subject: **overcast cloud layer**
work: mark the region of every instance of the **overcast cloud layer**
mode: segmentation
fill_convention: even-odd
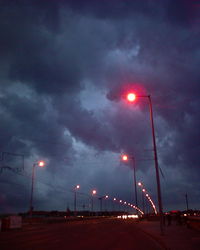
[[[71,191],[76,184],[81,184],[81,193],[88,194],[92,188],[97,188],[99,196],[107,194],[134,203],[134,197],[131,165],[125,165],[120,162],[120,153],[125,152],[135,156],[138,180],[142,181],[151,194],[153,199],[157,202],[155,173],[153,157],[151,129],[149,119],[148,101],[144,98],[138,98],[136,102],[130,105],[125,101],[124,96],[130,88],[140,95],[151,95],[153,104],[159,164],[162,171],[161,179],[164,210],[177,209],[186,209],[184,194],[188,194],[190,208],[200,209],[200,164],[199,160],[200,144],[199,87],[200,75],[199,71],[200,59],[200,32],[199,28],[200,8],[198,1],[183,1],[173,0],[159,1],[153,0],[147,1],[115,0],[103,1],[0,1],[0,29],[1,33],[0,48],[0,151],[9,153],[2,153],[0,180],[0,212],[27,211],[29,206],[30,186],[30,178],[33,162],[43,158],[47,163],[44,169],[36,169],[36,184],[34,198],[34,209],[65,210],[67,206],[73,209],[72,202],[73,195]],[[79,209],[88,206],[88,196],[79,193]],[[24,155],[24,170],[16,172],[9,169],[22,167],[22,157],[13,154]]]

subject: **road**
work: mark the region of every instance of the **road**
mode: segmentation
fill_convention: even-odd
[[[71,222],[51,224],[43,224],[31,226],[27,226],[24,228],[19,230],[0,232],[0,249],[3,250],[45,250],[63,249],[74,250],[85,249],[90,250],[127,250],[131,249],[144,250],[157,250],[162,249],[156,242],[138,228],[134,220],[108,219],[93,219],[95,220],[90,220]]]

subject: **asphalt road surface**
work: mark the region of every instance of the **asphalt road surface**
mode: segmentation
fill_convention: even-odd
[[[0,232],[0,250],[16,250],[14,249],[22,250],[58,250],[66,249],[69,250],[101,250],[127,250],[131,249],[142,250],[153,250],[162,249],[157,243],[137,227],[137,223],[132,219],[127,220],[115,219],[96,219],[92,220],[78,221],[71,222],[51,224],[30,225],[18,230],[10,231]]]

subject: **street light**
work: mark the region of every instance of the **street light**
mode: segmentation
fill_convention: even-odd
[[[122,156],[122,160],[124,161],[128,161],[130,157],[130,159],[131,159],[133,164],[134,178],[134,182],[135,196],[135,202],[136,206],[138,206],[137,197],[137,190],[136,177],[136,173],[135,162],[135,158],[133,156],[123,155]]]
[[[76,185],[74,189],[74,213],[75,217],[77,213],[76,209],[76,205],[77,201],[76,203],[77,199],[77,191],[80,187],[80,185]]]
[[[127,97],[128,101],[132,102],[135,101],[136,97],[137,96],[133,93],[128,93]]]
[[[35,174],[35,168],[36,166],[43,167],[45,166],[45,162],[43,161],[39,161],[35,163],[34,163],[32,167],[32,178],[31,189],[30,204],[30,212],[29,210],[30,214],[30,217],[32,217],[33,209],[33,194],[34,190]]]
[[[98,198],[100,201],[100,210],[102,214],[102,200],[104,199],[108,199],[109,196],[107,195],[103,195],[105,196],[102,196]],[[106,208],[105,209],[106,211]]]
[[[91,198],[92,204],[91,203],[92,206],[91,208],[92,210],[93,213],[93,196],[96,195],[97,191],[96,190],[92,190],[92,200]]]
[[[145,189],[142,189],[142,192],[141,191],[142,197],[142,205],[144,214],[145,214],[145,210],[144,199],[144,195]],[[140,182],[138,182],[138,186],[141,186],[139,187],[143,188],[143,184]],[[144,191],[143,192],[143,190],[144,190]]]
[[[147,192],[146,196],[151,204],[151,205],[153,209],[155,214],[157,214],[157,211],[154,203],[151,198],[149,194]],[[138,182],[138,186],[140,186],[142,190],[142,194],[143,204],[143,211],[144,209],[144,198],[143,200],[144,196],[144,193],[146,193],[146,189],[145,191],[144,186],[141,182]]]
[[[157,155],[157,151],[155,135],[154,122],[153,115],[153,111],[151,97],[150,95],[141,95],[137,96],[133,93],[131,92],[127,94],[127,100],[130,102],[134,102],[137,97],[146,98],[148,99],[150,116],[151,127],[152,131],[153,149],[154,153],[155,169],[156,173],[157,189],[158,201],[160,217],[160,227],[161,235],[165,234],[164,233],[163,216],[163,210],[161,193],[161,189],[159,172],[158,159]]]

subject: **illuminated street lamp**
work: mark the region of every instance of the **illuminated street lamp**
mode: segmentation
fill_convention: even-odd
[[[145,189],[142,189],[142,192],[141,191],[142,197],[142,205],[144,214],[145,214],[145,210],[144,199],[144,195]],[[143,188],[143,184],[140,182],[138,182],[138,186],[141,186],[139,187]],[[143,190],[144,190],[144,191],[143,192]]]
[[[135,196],[135,202],[136,206],[138,206],[137,197],[137,188],[136,175],[135,160],[136,159],[132,156],[130,156],[125,154],[123,155],[122,156],[122,160],[124,161],[128,161],[130,157],[131,161],[132,159],[133,167],[134,178],[134,182]]]
[[[160,217],[160,227],[161,233],[163,236],[164,232],[163,217],[163,210],[161,193],[161,189],[159,172],[158,159],[157,155],[157,151],[155,135],[154,122],[153,115],[153,111],[151,97],[150,95],[143,95],[137,96],[132,92],[131,92],[127,94],[127,100],[130,102],[134,102],[137,97],[146,98],[148,99],[150,116],[151,127],[152,131],[153,149],[154,153],[155,169],[156,173],[157,189],[158,200]]]
[[[157,213],[157,211],[155,206],[149,194],[147,194],[145,195],[148,199],[148,200],[150,203],[156,215]],[[144,193],[146,193],[146,189],[145,191],[144,186],[141,182],[138,182],[138,186],[140,186],[142,190],[142,194],[143,204],[143,210],[144,210]]]
[[[34,190],[35,174],[35,168],[36,166],[43,167],[45,166],[45,162],[43,161],[39,161],[35,163],[34,163],[32,167],[32,178],[31,189],[30,204],[30,212],[29,210],[30,214],[30,217],[32,217],[33,209],[33,194]]]
[[[100,210],[102,214],[102,200],[104,199],[108,199],[110,197],[107,195],[103,195],[105,196],[102,196],[98,198],[100,201]],[[106,209],[105,208],[105,210],[106,210]]]
[[[97,191],[96,190],[92,190],[92,196],[91,200],[92,202],[91,207],[93,213],[93,196],[96,195]]]
[[[122,155],[122,160],[124,161],[128,161],[128,156],[126,155]]]
[[[80,185],[76,185],[74,189],[74,213],[75,217],[77,213],[76,207],[77,201],[77,191],[80,187]]]
[[[137,96],[133,93],[128,93],[127,95],[127,99],[130,103],[131,102],[135,101],[136,97]]]

